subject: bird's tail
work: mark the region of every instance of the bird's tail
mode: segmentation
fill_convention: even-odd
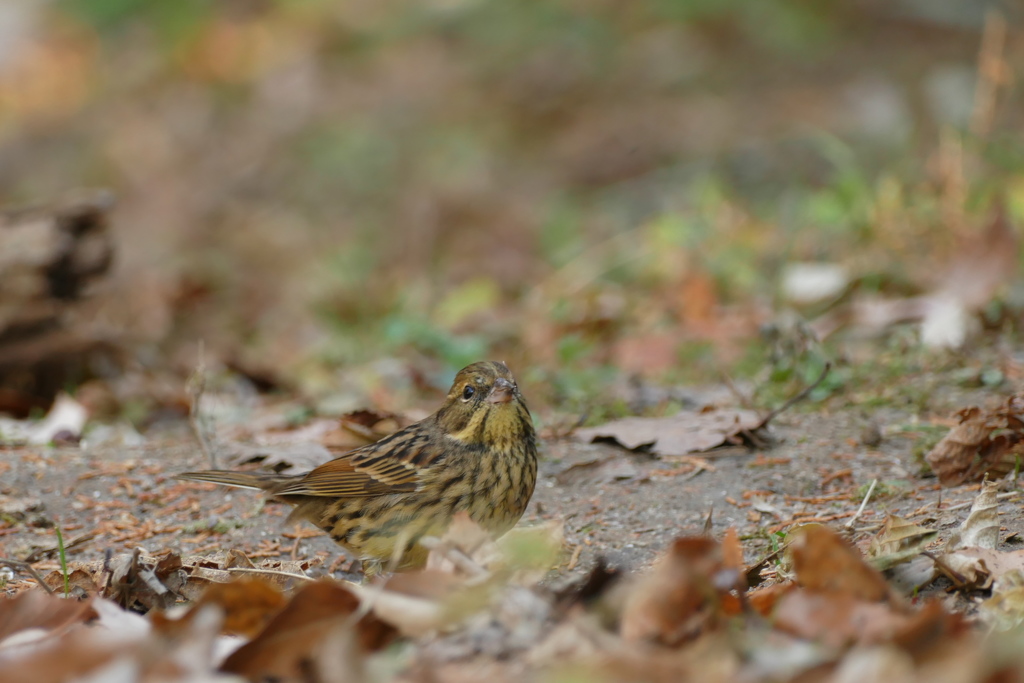
[[[176,479],[209,482],[227,486],[262,490],[272,492],[295,477],[268,473],[238,472],[222,470],[208,470],[204,471],[182,473],[175,476]]]

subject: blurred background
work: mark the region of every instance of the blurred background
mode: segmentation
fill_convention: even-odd
[[[141,421],[161,410],[188,410],[184,382],[199,364],[243,378],[257,389],[281,389],[328,410],[405,405],[435,394],[461,365],[482,358],[506,359],[536,404],[564,411],[633,412],[684,400],[664,388],[731,378],[774,382],[780,397],[815,375],[826,357],[838,364],[819,396],[837,392],[880,354],[932,354],[989,340],[1004,347],[998,380],[1012,375],[1022,293],[1016,288],[1017,222],[1024,214],[1024,115],[1018,83],[1024,58],[1020,5],[972,0],[633,0],[426,0],[273,1],[5,0],[0,6],[0,201],[18,221],[87,197],[100,204],[111,257],[81,296],[54,316],[77,342],[56,355],[36,344],[0,378],[10,411],[42,410],[58,389],[70,389],[95,412],[126,412]]]

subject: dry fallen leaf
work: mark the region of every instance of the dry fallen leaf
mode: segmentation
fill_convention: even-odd
[[[959,589],[970,590],[977,589],[984,590],[991,587],[995,579],[1010,571],[1024,569],[1024,550],[1005,552],[987,548],[974,547],[962,549],[942,555],[939,559],[939,567],[954,583]]]
[[[793,590],[782,596],[772,614],[772,618],[779,629],[802,638],[821,642],[831,648],[845,647],[855,642],[882,642],[890,639],[898,629],[907,623],[908,616],[895,611],[886,603],[861,600],[848,593],[828,593],[811,590]]]
[[[860,601],[875,602],[890,599],[890,590],[883,576],[863,560],[859,552],[826,526],[809,524],[790,532],[791,541],[788,548],[797,582],[801,587],[824,593],[847,595]]]
[[[980,615],[995,629],[1001,631],[1007,631],[1018,627],[1024,623],[1024,569],[1013,569],[1000,576],[993,584],[991,597],[983,602],[980,606]]]
[[[617,480],[628,480],[639,476],[640,470],[632,463],[622,457],[610,456],[605,458],[598,458],[572,464],[554,475],[557,483],[564,486],[575,486],[586,484],[604,483]]]
[[[838,649],[855,645],[889,643],[897,645],[913,656],[919,656],[936,647],[941,647],[947,637],[958,635],[962,632],[960,617],[946,613],[938,601],[927,602],[920,610],[908,612],[884,603],[861,600],[849,594],[820,592],[811,590],[795,590],[784,594],[772,615],[776,626],[785,632]]]
[[[337,680],[340,674],[337,670],[330,679],[323,678],[319,672],[326,666],[337,664],[328,655],[330,648],[342,648],[349,657],[343,665],[348,671],[358,671],[363,653],[380,649],[393,639],[396,631],[371,613],[359,616],[360,599],[340,582],[324,579],[302,586],[285,608],[278,613],[255,638],[231,654],[222,665],[222,671],[240,674],[254,680],[277,678],[292,680]]]
[[[22,595],[41,597],[54,603],[64,603],[61,609],[85,606],[92,615],[88,621],[76,620],[67,621],[64,627],[43,631],[39,629],[23,631],[0,646],[0,682],[63,683],[67,681],[122,681],[136,683],[192,683],[220,681],[239,683],[239,679],[217,675],[212,669],[220,619],[217,610],[206,609],[170,639],[155,634],[147,619],[98,597],[87,603],[61,599],[30,590]],[[43,614],[49,609],[41,604]],[[20,636],[20,644],[13,642]]]
[[[999,503],[997,497],[998,488],[996,482],[986,481],[973,502],[968,516],[960,526],[950,537],[946,546],[947,552],[961,548],[976,547],[993,549],[998,545],[1000,527],[999,518]]]
[[[970,513],[961,525],[951,536],[946,546],[946,552],[939,557],[936,564],[960,589],[989,588],[998,577],[1019,566],[1023,566],[1024,550],[1013,553],[1003,553],[995,549],[998,543],[999,529],[997,487],[995,483],[986,481],[973,502]]]
[[[661,418],[631,417],[613,421],[597,427],[575,430],[574,437],[585,442],[611,439],[631,451],[647,446],[656,454],[664,456],[681,455],[708,450],[726,444],[742,444],[741,433],[753,430],[761,424],[762,418],[752,411],[715,409],[703,411],[682,411],[674,416]]]
[[[93,619],[98,616],[90,601],[65,600],[38,590],[23,592],[10,599],[0,600],[0,649],[6,644],[8,638],[29,629],[40,629],[49,635],[58,634],[77,624]]]
[[[927,544],[934,540],[938,532],[912,523],[898,516],[889,515],[879,533],[871,542],[867,552],[870,564],[879,570],[884,571],[918,556]]]
[[[988,412],[973,406],[957,412],[958,424],[927,454],[926,459],[943,486],[955,486],[968,481],[976,481],[987,475],[993,478],[999,478],[1015,470],[1024,448],[1024,397],[1013,396],[997,409]]]
[[[731,566],[721,545],[715,540],[702,536],[677,539],[663,557],[643,576],[639,577],[626,599],[621,621],[621,636],[628,641],[647,641],[673,646],[692,639],[716,624],[720,617],[723,598],[743,580],[739,567]]]
[[[280,611],[287,601],[279,589],[261,578],[241,577],[229,583],[213,583],[208,586],[199,599],[190,606],[188,612],[179,619],[173,621],[166,618],[162,613],[154,612],[152,618],[154,625],[163,633],[178,632],[201,610],[210,605],[215,605],[223,611],[224,617],[222,632],[228,634],[236,634],[252,638],[259,632],[273,615]]]

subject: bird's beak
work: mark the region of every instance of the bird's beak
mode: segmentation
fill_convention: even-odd
[[[496,379],[492,389],[486,398],[487,402],[493,404],[506,404],[513,400],[515,388],[513,384],[504,378]]]

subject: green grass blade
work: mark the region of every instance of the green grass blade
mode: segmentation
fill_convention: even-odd
[[[65,548],[62,533],[59,526],[55,526],[55,531],[56,531],[59,555],[60,565],[63,577],[64,585],[64,596],[69,597],[70,590],[69,585],[69,575],[66,558]]]

